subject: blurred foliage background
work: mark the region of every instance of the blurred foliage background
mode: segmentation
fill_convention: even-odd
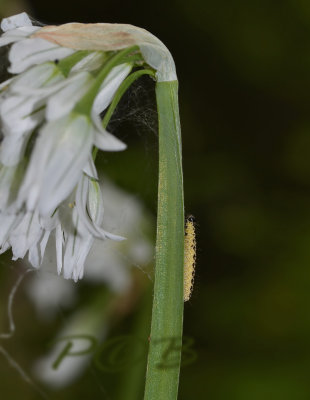
[[[52,24],[71,22],[123,22],[143,27],[160,38],[171,51],[175,59],[180,83],[180,101],[183,143],[186,211],[195,215],[198,222],[198,257],[195,286],[192,298],[185,306],[185,335],[193,339],[197,360],[182,369],[179,399],[245,400],[256,399],[306,400],[310,398],[309,370],[310,366],[310,318],[308,313],[310,280],[310,115],[310,3],[304,0],[261,1],[229,0],[158,1],[154,2],[137,1],[55,0],[51,2],[1,0],[0,11],[2,17],[25,10],[41,22]],[[156,122],[153,85],[147,78],[141,80],[124,99],[109,128],[130,145],[125,153],[101,155],[101,166],[110,179],[142,201],[151,215],[156,216],[157,167]],[[143,367],[132,364],[120,373],[108,373],[91,367],[82,374],[78,381],[63,389],[47,391],[47,399],[140,399],[143,382]],[[51,341],[60,325],[59,320],[45,325],[35,315],[33,307],[22,288],[15,301],[17,333],[8,349],[14,351],[19,362],[31,375],[31,360],[42,353],[46,342]],[[110,337],[138,332],[144,337],[148,334],[148,321],[150,309],[150,285],[144,282],[140,297],[113,322]],[[25,382],[0,353],[0,392],[5,394],[3,399],[36,399],[41,397]],[[0,273],[1,307],[1,326],[7,326],[6,301],[18,272],[5,254]],[[80,301],[74,306],[79,309],[90,300],[88,283],[80,283]],[[140,393],[130,390],[130,382],[140,381]],[[120,384],[127,388],[122,394],[117,393]],[[92,290],[96,295],[103,290],[100,286]],[[65,320],[71,316],[69,311],[64,313]]]

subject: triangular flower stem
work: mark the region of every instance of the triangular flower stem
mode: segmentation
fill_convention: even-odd
[[[183,315],[184,245],[184,215],[183,182],[181,145],[181,134],[178,103],[178,81],[165,82],[156,82],[156,93],[159,129],[159,170],[156,259],[154,293],[152,314],[152,318],[144,400],[176,400],[178,391],[182,344]],[[154,76],[154,71],[147,69],[143,69],[134,72],[125,79],[117,91],[111,104],[102,122],[104,128],[106,128],[117,105],[124,94],[134,81],[143,75]],[[97,150],[92,156],[96,157]]]
[[[178,81],[166,81],[156,83],[156,92],[159,126],[159,170],[156,259],[154,293],[148,359],[144,400],[156,400],[160,399],[171,400],[177,400],[181,358],[183,321],[183,275],[184,253],[184,211],[182,161],[181,148],[181,135],[178,104]]]

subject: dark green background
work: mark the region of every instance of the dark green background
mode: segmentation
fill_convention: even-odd
[[[310,319],[309,315],[310,295],[310,118],[310,4],[305,0],[287,0],[279,1],[257,0],[127,1],[33,1],[28,2],[32,16],[45,23],[86,22],[116,22],[129,23],[146,28],[161,39],[171,51],[175,59],[180,85],[180,102],[183,143],[186,211],[195,215],[198,222],[198,246],[196,281],[192,299],[185,306],[185,334],[195,339],[198,360],[182,370],[179,400],[248,400],[306,400],[310,398]],[[145,79],[135,89],[132,106],[135,110],[134,118],[124,111],[124,121],[112,124],[111,129],[129,144],[126,154],[106,157],[104,166],[111,177],[144,200],[152,212],[156,213],[156,136],[148,126],[155,127],[153,85]],[[72,391],[65,398],[83,399],[90,389],[86,381],[85,393]]]

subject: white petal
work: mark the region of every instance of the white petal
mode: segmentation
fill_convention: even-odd
[[[97,115],[92,115],[92,119],[95,125],[96,129],[94,141],[95,146],[102,150],[107,151],[121,151],[126,149],[127,145],[113,135],[106,131],[102,126],[100,117]]]
[[[21,132],[17,134],[13,134],[5,136],[1,144],[0,151],[0,160],[4,165],[9,166],[14,166],[18,164],[21,160],[24,154],[31,132],[32,131],[26,132]]]
[[[65,79],[62,75],[59,74],[54,76],[49,80],[48,84],[44,86],[37,89],[27,88],[19,88],[18,90],[18,94],[24,96],[31,97],[33,96],[37,98],[45,99],[64,87],[69,83],[69,81],[68,83],[69,78]]]
[[[10,196],[10,190],[13,183],[15,172],[16,174],[16,168],[12,167],[7,167],[3,165],[0,165],[0,208],[1,210],[7,206],[8,200]]]
[[[0,254],[2,254],[8,250],[11,246],[10,246],[9,242],[5,242],[1,245],[0,250]]]
[[[90,218],[87,212],[87,202],[89,191],[89,181],[87,177],[83,176],[80,180],[77,188],[76,195],[76,208],[79,216],[82,223],[89,232],[93,235],[102,239],[106,238],[105,234],[99,233],[94,225],[94,221]],[[99,206],[98,202],[95,205],[99,212]],[[99,218],[96,214],[95,218]],[[91,216],[94,217],[94,215]]]
[[[41,215],[40,218],[40,224],[43,229],[47,231],[51,231],[54,230],[59,222],[58,212],[55,212],[53,216],[52,217],[48,216],[42,217]]]
[[[40,29],[40,27],[31,26],[31,27],[25,26],[27,27],[23,27],[10,30],[2,34],[0,38],[0,47],[3,46],[16,42],[25,40],[26,39],[33,33],[34,33]]]
[[[79,79],[75,75],[70,78],[65,78],[61,73],[56,71],[46,82],[43,86],[36,88],[29,87],[25,86],[21,86],[15,87],[13,93],[24,96],[29,97],[35,96],[37,98],[46,98],[52,95],[64,87]]]
[[[66,130],[65,135],[63,135],[62,141],[56,150],[55,153],[47,165],[46,174],[46,178],[42,186],[42,190],[38,206],[42,215],[50,214],[70,193],[76,185],[83,168],[91,151],[92,139],[93,134],[89,123],[85,117],[82,116],[74,120]]]
[[[31,133],[36,126],[43,121],[44,115],[44,110],[42,109],[43,101],[32,97],[27,98],[19,96],[10,96],[1,103],[0,110],[1,121],[3,126],[2,131],[4,138],[1,144],[0,151],[0,161],[4,164],[9,166],[16,165],[22,158]]]
[[[60,223],[56,228],[56,254],[57,266],[57,270],[58,274],[60,274],[62,270],[63,266],[63,233]]]
[[[80,223],[80,216],[76,207],[69,207],[67,202],[72,203],[72,196],[70,196],[66,203],[63,203],[59,210],[60,219],[63,232],[63,274],[65,279],[73,279],[76,281],[83,276],[84,266],[85,260],[89,252],[94,240],[93,236],[85,229],[84,225]]]
[[[21,215],[10,214],[6,214],[2,212],[0,214],[0,245],[2,248],[4,244],[7,240],[11,230],[18,224],[21,218]]]
[[[95,125],[97,130],[95,138],[95,146],[102,150],[109,151],[120,151],[126,149],[127,146],[121,141],[114,136],[107,132],[102,126],[101,120],[99,116],[100,113],[107,108],[107,107],[111,102],[117,90],[122,82],[126,77],[133,67],[128,63],[122,64],[112,69],[112,70],[104,81],[101,87],[100,91],[96,97],[92,109],[92,119]]]
[[[37,269],[39,268],[41,263],[40,256],[40,249],[38,244],[36,244],[29,249],[28,258],[29,261],[33,267]]]
[[[0,167],[0,210],[3,210],[8,204],[10,196],[12,182],[14,178],[15,172],[15,168],[13,167],[6,167],[2,165]]]
[[[9,59],[11,63],[11,67],[9,68],[9,72],[14,73],[20,73],[24,71],[31,66],[37,64],[57,59],[61,59],[74,53],[75,50],[62,47],[56,45],[43,39],[37,38],[30,38],[13,44],[9,54]]]
[[[111,102],[117,90],[122,82],[130,72],[133,65],[125,63],[113,68],[107,77],[103,82],[101,86],[101,89],[95,99],[93,106],[93,110],[92,110],[94,114],[99,114],[105,110]]]
[[[49,121],[57,119],[62,117],[71,112],[75,105],[80,99],[88,90],[94,79],[90,73],[86,72],[82,72],[77,76],[63,88],[48,99],[46,113],[46,119]]]
[[[40,241],[33,246],[29,249],[28,259],[34,268],[38,268],[41,266],[43,259],[47,243],[50,235],[50,231],[45,231],[42,235]]]
[[[62,119],[51,122],[44,127],[41,132],[34,149],[19,196],[19,201],[26,201],[28,209],[32,210],[37,206],[41,215],[52,215],[54,211],[58,206],[70,193],[76,185],[89,156],[93,139],[93,133],[91,125],[86,116],[80,115],[74,117],[70,116]],[[39,171],[37,166],[40,165]]]
[[[0,38],[0,47],[5,46],[11,43],[18,42],[25,39],[30,35],[40,29],[40,27],[38,26],[26,26],[22,28],[13,29],[10,31],[5,32]]]
[[[89,185],[88,178],[84,176],[80,181],[77,188],[76,197],[76,206],[79,217],[82,223],[89,232],[95,237],[102,239],[108,238],[113,240],[120,241],[124,240],[126,238],[116,235],[112,234],[106,231],[99,226],[102,220],[102,212],[103,212],[100,194],[97,190],[94,192],[89,192]],[[89,199],[88,199],[90,193],[91,197],[89,207],[87,207]],[[91,182],[91,184],[96,184],[96,182]],[[89,215],[89,214],[91,214],[91,219]]]
[[[32,26],[32,23],[27,13],[23,12],[12,16],[2,19],[1,24],[1,28],[4,32],[16,28],[27,26]]]
[[[23,177],[24,163],[22,163],[13,167],[8,167],[0,164],[0,210],[6,209],[7,212],[13,212],[14,208],[14,203],[18,190],[19,185],[22,178]]]
[[[106,238],[117,241],[122,241],[127,239],[122,236],[116,235],[106,231],[99,227],[102,225],[103,219],[104,210],[101,190],[98,182],[89,181],[89,188],[87,200],[87,208],[88,214],[91,218],[93,222],[96,229],[101,234],[106,236]]]
[[[95,70],[99,68],[103,65],[105,58],[105,57],[104,53],[100,52],[92,52],[92,53],[83,58],[79,62],[74,65],[70,71],[70,75],[73,73],[83,71],[91,71]]]
[[[23,40],[33,33],[40,29],[40,27],[36,27],[34,26],[30,27],[26,26],[28,27],[23,27],[15,29],[10,30],[1,35],[0,40],[0,47],[3,46],[7,45],[11,43]]]
[[[1,38],[0,36],[0,47],[5,46],[14,42],[16,42],[20,40],[23,40],[25,36],[23,35],[10,35],[11,34],[4,36],[3,34]]]
[[[89,156],[87,163],[83,170],[83,172],[91,178],[91,179],[98,180],[98,174],[93,160],[92,156]]]
[[[73,272],[73,279],[76,281],[83,278],[84,272],[84,264],[94,242],[94,239],[91,234],[86,237],[82,238],[82,242],[79,247],[78,250],[78,255],[75,268]]]
[[[75,225],[76,228],[74,232],[69,234],[66,241],[64,255],[63,273],[65,279],[73,279],[76,281],[82,277],[83,273],[85,260],[90,250],[93,243],[94,239],[91,234],[88,234],[81,236],[79,232],[79,226],[77,221]]]
[[[11,82],[13,82],[15,78],[11,78],[6,80],[0,84],[0,91],[7,89]]]
[[[103,220],[104,209],[103,204],[101,191],[100,186],[98,182],[93,182],[89,180],[87,180],[88,184],[87,186],[88,188],[88,192],[86,198],[87,201],[86,205],[88,212],[89,215],[92,221],[94,221],[96,224],[101,225]]]
[[[0,114],[2,122],[4,126],[4,134],[6,134],[5,130],[10,131],[14,133],[25,132],[34,129],[38,123],[42,120],[39,110],[42,106],[44,103],[42,99],[13,95],[12,95],[3,101],[0,107]],[[38,110],[37,112],[34,111]]]
[[[45,231],[45,232],[41,240],[40,245],[41,262],[42,262],[44,255],[48,240],[51,232],[49,231]]]
[[[51,62],[47,62],[42,64],[36,65],[31,68],[15,78],[13,82],[10,86],[10,90],[14,93],[30,95],[33,92],[29,92],[29,89],[37,89],[43,86],[50,86],[51,84],[55,84],[55,78],[58,77],[58,80],[63,80],[65,79],[63,75],[55,64]]]
[[[72,279],[73,277],[73,271],[75,264],[75,260],[73,256],[74,254],[74,248],[73,250],[74,245],[77,241],[76,237],[76,233],[72,233],[74,234],[70,234],[66,241],[64,248],[63,265],[63,275],[65,279]]]
[[[39,222],[39,218],[37,213],[28,212],[23,218],[19,224],[11,233],[9,237],[9,241],[12,247],[13,259],[24,258],[25,254],[31,247],[36,245],[40,239],[42,234],[42,230],[41,226]]]
[[[17,202],[20,208],[24,202],[27,202],[29,209],[33,210],[37,204],[40,191],[40,185],[44,178],[45,169],[50,156],[54,151],[56,146],[53,141],[54,139],[59,140],[60,135],[66,124],[66,121],[58,121],[53,126],[55,132],[49,132],[44,136],[42,130],[36,141],[35,147],[32,152],[31,159],[26,172],[23,182],[19,191]],[[40,168],[36,167],[40,164]]]

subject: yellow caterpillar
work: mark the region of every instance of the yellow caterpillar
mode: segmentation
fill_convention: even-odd
[[[191,214],[185,219],[185,227],[184,250],[184,302],[189,300],[193,289],[194,278],[195,272],[196,254],[195,219]]]

